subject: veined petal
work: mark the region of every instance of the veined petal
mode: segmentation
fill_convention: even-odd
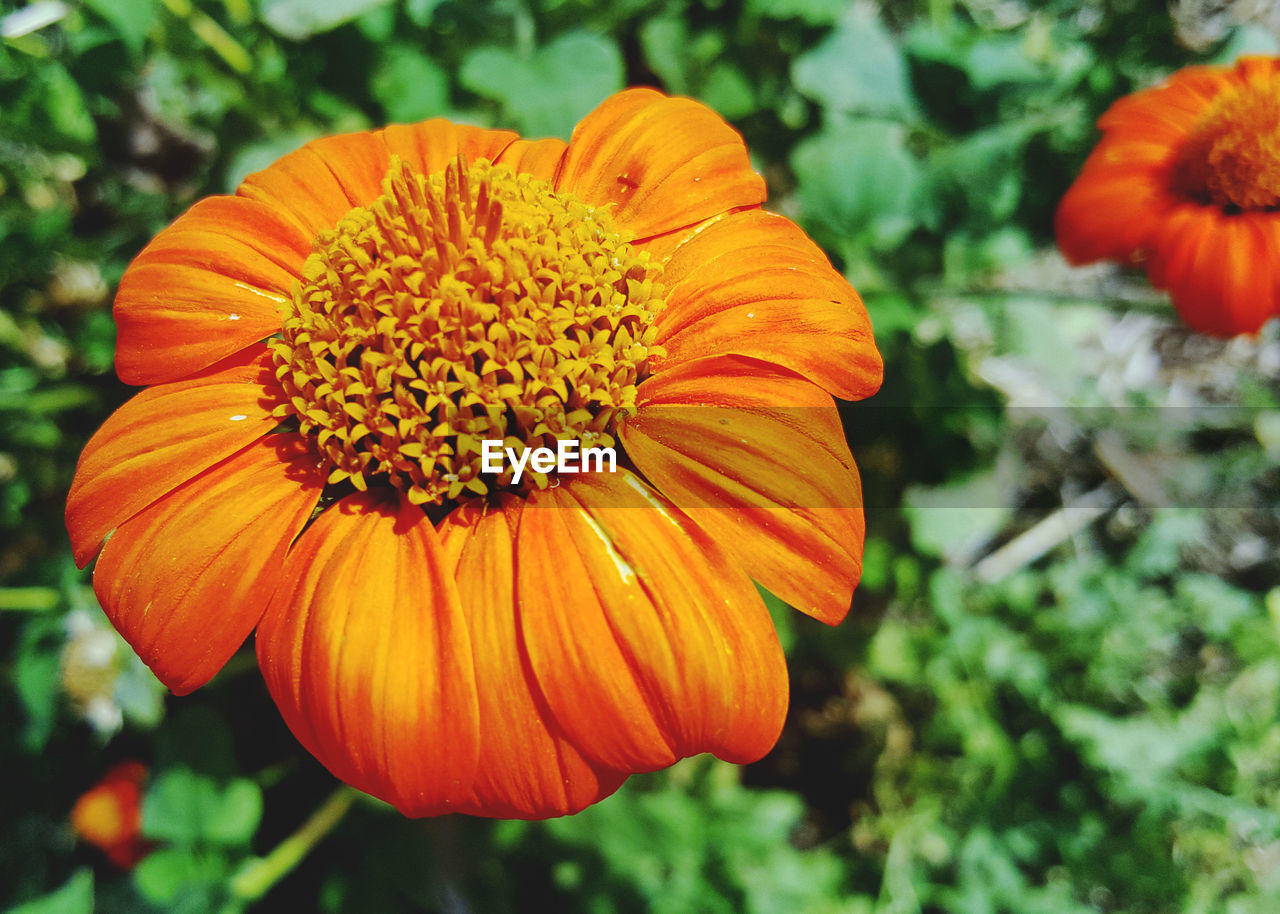
[[[652,89],[630,89],[610,97],[575,127],[556,185],[597,206],[611,205],[615,221],[640,239],[681,228],[733,209],[761,204],[767,196],[763,179],[751,169],[747,151],[739,134],[712,110],[689,98],[669,98]]]
[[[256,345],[188,379],[145,389],[119,408],[92,437],[81,455],[67,501],[66,520],[76,561],[82,568],[96,553],[103,538],[124,521],[196,475],[266,434],[279,421],[271,415],[279,395],[267,347]]]
[[[112,623],[165,685],[181,696],[205,684],[231,657],[255,627],[277,585],[288,546],[308,520],[327,476],[305,440],[294,434],[278,434],[260,440],[199,475],[121,525],[104,546],[94,572],[95,592]]]
[[[311,239],[277,211],[258,202],[240,197],[218,196],[198,202],[161,233],[137,256],[122,278],[113,309],[118,328],[116,370],[123,382],[140,385],[162,383],[182,378],[279,331],[281,325],[280,306],[286,304],[309,251]]]
[[[860,482],[832,399],[816,386],[781,368],[758,361],[728,356],[693,361],[649,378],[640,388],[636,414],[622,425],[619,436],[637,468],[717,542],[764,587],[798,609],[832,625],[846,616],[860,573],[865,532]]]
[[[735,562],[684,516],[630,473],[580,475],[557,488],[536,491],[521,516],[517,545],[517,576],[520,626],[538,688],[566,735],[586,756],[609,768],[631,771],[653,770],[706,750],[732,762],[754,761],[776,742],[787,710],[787,680],[785,664],[770,617],[753,586]]]
[[[458,811],[491,817],[541,819],[573,813],[613,793],[627,775],[589,763],[567,739],[540,694],[533,687],[533,672],[522,642],[515,591],[515,539],[523,502],[510,496],[498,510],[460,506],[438,528],[445,554],[456,567],[454,572],[473,648],[479,713],[480,751],[473,793]]]
[[[341,218],[354,207],[367,205],[382,194],[382,180],[389,170],[390,154],[381,132],[358,132],[332,136],[314,140],[262,170],[246,177],[237,190],[237,195],[261,202],[292,221],[308,241],[321,232],[333,229]]]
[[[517,140],[518,135],[512,131],[487,129],[453,123],[444,119],[437,118],[409,125],[395,125],[385,128],[381,133],[389,153],[400,156],[411,168],[425,175],[442,172],[460,153],[469,164],[483,158],[495,163],[504,151]]]
[[[863,399],[878,390],[883,374],[883,362],[874,342],[869,316],[856,291],[832,267],[822,251],[790,220],[759,209],[719,219],[675,249],[664,268],[663,279],[668,291],[666,308],[657,316],[658,341],[667,355],[652,362],[656,374],[702,357],[733,353],[769,361],[800,374],[835,395],[847,399]]]
[[[288,554],[279,586],[260,623],[257,640],[258,660],[269,689],[291,731],[335,776],[391,804],[410,817],[453,812],[471,796],[478,752],[477,700],[470,641],[455,586],[435,532],[425,514],[402,498],[398,505],[357,493],[329,507],[303,534]]]
[[[1169,290],[1171,298],[1187,323],[1197,331],[1224,336],[1257,332],[1266,321],[1280,311],[1280,273],[1274,255],[1276,241],[1280,239],[1280,220],[1274,213],[1247,213],[1227,216],[1216,208],[1185,204],[1166,220],[1156,237],[1149,273],[1153,285]]]
[[[1168,180],[1166,171],[1148,166],[1137,167],[1114,165],[1084,171],[1060,201],[1055,218],[1055,231],[1059,247],[1068,261],[1074,264],[1083,264],[1106,258],[1124,261],[1147,251],[1158,228],[1176,201],[1168,192],[1162,180]]]
[[[560,169],[567,146],[563,141],[557,138],[547,138],[534,141],[526,140],[518,140],[512,143],[494,160],[496,164],[504,164],[519,173],[526,173],[542,180],[553,182]]]

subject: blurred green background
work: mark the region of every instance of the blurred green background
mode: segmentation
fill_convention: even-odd
[[[1093,122],[1111,101],[1184,65],[1278,50],[1268,4],[1238,3],[775,0],[506,0],[46,0],[28,5],[0,2],[0,789],[0,904],[22,912],[441,911],[912,912],[1277,912],[1280,897],[1280,332],[1225,343],[1190,334],[1140,276],[1105,267],[1069,271],[1052,247],[1051,212],[1096,138]],[[702,98],[743,132],[776,210],[802,223],[865,296],[888,367],[882,393],[842,412],[864,476],[869,530],[865,577],[849,620],[834,630],[775,606],[793,677],[792,711],[778,748],[745,770],[702,758],[630,782],[613,798],[571,819],[529,824],[456,818],[413,822],[362,800],[290,875],[257,888],[245,875],[329,797],[336,784],[285,731],[246,650],[209,686],[182,700],[170,698],[111,631],[69,553],[61,512],[79,449],[129,392],[112,374],[111,294],[131,256],[182,209],[316,136],[435,116],[561,137],[606,95],[632,83]],[[69,829],[70,806],[115,762],[134,757],[151,767],[142,827],[157,849],[132,872],[119,871]]]

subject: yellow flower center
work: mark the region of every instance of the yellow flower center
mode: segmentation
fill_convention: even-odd
[[[1242,210],[1270,209],[1280,205],[1280,78],[1261,85],[1250,85],[1224,93],[1214,100],[1192,132],[1175,165],[1175,182],[1179,189],[1196,199]]]
[[[663,303],[659,266],[627,243],[605,210],[592,207],[543,181],[482,160],[468,166],[460,158],[442,173],[423,177],[394,158],[380,198],[345,215],[334,230],[320,234],[284,316],[281,338],[271,342],[277,374],[290,402],[277,413],[294,417],[331,463],[330,481],[365,490],[376,476],[404,491],[414,504],[434,503],[512,486],[512,473],[482,473],[482,441],[497,440],[518,451],[571,439],[591,447],[612,446],[615,421],[633,408],[649,355],[655,354],[653,318]],[[524,472],[520,488],[548,486],[548,473]]]
[[[101,847],[108,848],[121,842],[129,837],[122,800],[117,792],[107,787],[98,787],[80,797],[72,812],[72,823],[75,830],[82,838]]]

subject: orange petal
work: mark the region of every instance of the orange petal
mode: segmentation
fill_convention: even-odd
[[[584,754],[606,767],[627,771],[653,770],[706,750],[732,762],[755,761],[772,747],[784,721],[787,702],[786,666],[769,616],[753,586],[738,566],[698,528],[629,472],[588,475],[534,494],[521,516],[517,545],[519,620],[538,688],[567,736]]]
[[[877,391],[883,377],[883,363],[872,334],[870,320],[858,294],[793,222],[762,210],[752,210],[718,220],[676,249],[664,269],[663,280],[668,289],[667,306],[657,317],[658,343],[666,348],[666,355],[652,362],[657,373],[703,357],[732,353],[759,358],[793,370],[835,395],[848,399],[862,399]]]
[[[104,546],[95,569],[94,588],[111,622],[164,684],[180,696],[203,686],[232,656],[254,628],[277,585],[288,546],[305,525],[325,483],[326,473],[304,439],[290,433],[261,439],[186,483],[121,525]]]
[[[444,119],[433,119],[410,125],[395,125],[387,127],[382,134],[389,152],[400,156],[408,166],[427,176],[441,171],[461,153],[469,163],[483,158],[493,162],[518,138],[516,133],[504,130],[493,130],[456,124]]]
[[[1141,165],[1133,167],[1117,165],[1083,171],[1059,203],[1055,218],[1055,231],[1059,247],[1068,261],[1078,265],[1102,259],[1125,261],[1145,254],[1158,227],[1178,200],[1167,190],[1167,170]]]
[[[556,186],[596,206],[612,205],[617,224],[641,238],[672,231],[732,209],[760,204],[767,196],[763,179],[751,169],[747,151],[739,134],[708,107],[687,98],[669,98],[652,89],[630,89],[610,97],[578,124],[571,138]]]
[[[636,412],[620,429],[621,440],[637,468],[683,512],[692,518],[762,585],[794,607],[832,625],[848,612],[860,571],[865,531],[860,483],[832,398],[817,387],[775,365],[729,356],[690,362],[643,382]]]
[[[357,493],[329,507],[295,543],[285,562],[280,585],[260,622],[257,639],[258,660],[269,689],[291,731],[335,776],[397,807],[406,816],[424,816],[454,811],[472,795],[479,740],[471,647],[457,592],[432,525],[423,512],[402,499],[398,505]]]
[[[561,166],[567,145],[561,140],[553,137],[534,141],[518,140],[507,147],[495,161],[506,165],[519,173],[526,173],[543,180],[554,182]]]
[[[389,168],[390,154],[381,132],[361,132],[330,136],[310,142],[264,169],[246,177],[237,190],[237,195],[259,201],[292,221],[305,238],[314,239],[320,232],[333,229],[341,218],[354,207],[367,205],[382,194],[381,183]]]
[[[121,280],[114,308],[118,328],[116,370],[123,382],[140,385],[162,383],[184,377],[279,331],[282,322],[278,308],[287,303],[310,249],[310,239],[272,209],[254,201],[238,197],[218,196],[201,200],[157,236],[132,263]]]
[[[266,346],[254,346],[188,379],[145,389],[119,408],[91,438],[81,455],[67,501],[66,520],[77,564],[83,567],[96,553],[103,538],[118,525],[191,478],[266,434],[279,421],[271,415],[279,394]]]
[[[1256,333],[1267,320],[1280,314],[1280,272],[1273,258],[1280,235],[1280,220],[1272,213],[1246,213],[1227,215],[1215,207],[1188,204],[1180,208],[1165,221],[1153,243],[1154,253],[1148,270],[1152,284],[1169,291],[1171,298],[1188,325],[1201,332],[1221,336]]]
[[[615,792],[627,775],[591,764],[568,742],[540,694],[533,689],[533,673],[519,633],[515,592],[515,534],[523,502],[512,497],[498,509],[458,508],[441,523],[439,530],[444,551],[456,565],[455,575],[474,653],[480,728],[480,753],[473,795],[459,811],[492,817],[538,819],[571,814]]]

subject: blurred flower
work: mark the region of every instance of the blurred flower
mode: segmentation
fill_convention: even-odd
[[[144,765],[136,761],[124,761],[111,768],[98,783],[78,798],[71,812],[71,825],[81,839],[100,848],[113,863],[124,869],[132,868],[150,849],[149,843],[141,835],[141,795],[147,772]]]
[[[115,696],[116,682],[120,674],[119,637],[103,624],[96,623],[88,612],[76,610],[66,616],[67,641],[62,651],[61,670],[63,687],[77,711],[99,734],[112,735],[123,725],[123,711]]]
[[[127,718],[132,724],[147,727],[155,726],[163,716],[163,687],[135,655],[130,652],[121,637],[95,607],[93,611],[77,608],[66,615],[65,622],[67,638],[62,650],[60,666],[62,686],[74,709],[105,741],[119,731]]]
[[[1058,207],[1056,229],[1059,246],[1068,260],[1077,265],[1105,258],[1144,266],[1153,285],[1166,290],[1188,324],[1201,332],[1224,336],[1254,332],[1280,312],[1280,58],[1245,57],[1233,67],[1191,67],[1175,73],[1165,84],[1120,99],[1098,120],[1103,136]]]
[[[638,88],[611,97],[578,125],[569,144],[434,121],[318,140],[245,180],[235,195],[202,200],[157,237],[126,271],[116,300],[118,373],[125,382],[150,385],[109,419],[83,453],[66,512],[78,562],[99,555],[94,587],[113,622],[164,683],[181,695],[206,683],[254,630],[263,675],[292,732],[337,776],[415,816],[457,811],[489,816],[540,817],[571,813],[611,793],[632,772],[655,770],[702,751],[739,763],[760,758],[777,739],[787,708],[786,668],[769,615],[751,580],[830,624],[846,614],[860,570],[863,526],[859,480],[831,397],[863,398],[876,390],[883,369],[860,298],[794,224],[759,208],[766,194],[738,134],[695,101]],[[520,451],[569,439],[620,449],[618,472],[483,474],[479,441],[497,439]]]

